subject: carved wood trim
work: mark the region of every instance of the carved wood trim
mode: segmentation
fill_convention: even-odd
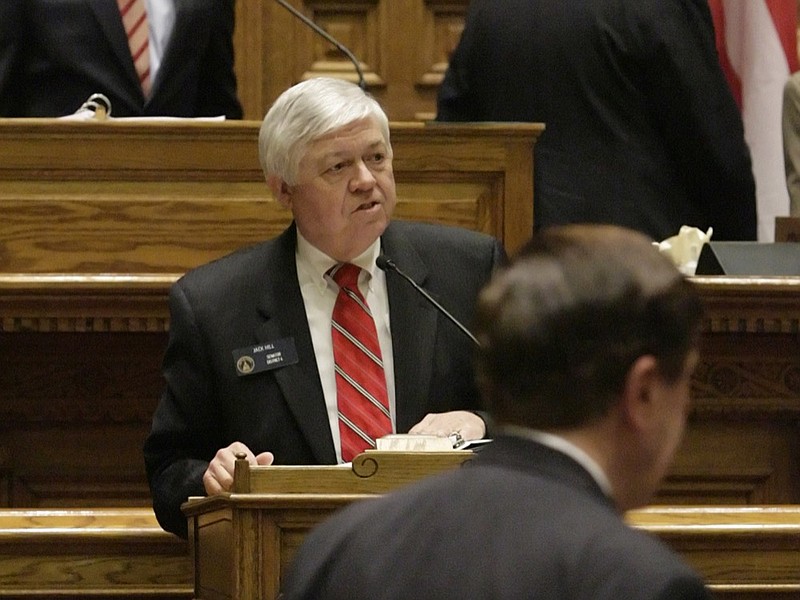
[[[368,89],[383,88],[387,85],[382,73],[383,69],[382,34],[382,8],[379,0],[304,0],[304,13],[351,52],[358,61]],[[333,45],[298,21],[295,25],[300,29],[295,33],[304,41],[297,50],[305,67],[301,80],[322,76],[335,77],[358,83],[358,76],[354,67],[348,58]]]
[[[290,0],[292,6],[315,21],[351,50],[362,66],[369,91],[375,95],[393,120],[427,120],[435,115],[437,89],[449,59],[449,54],[458,42],[469,0]],[[234,32],[234,55],[239,95],[246,119],[260,119],[278,95],[293,84],[312,75],[328,75],[356,81],[355,70],[347,59],[283,7],[271,0],[236,0],[236,26]]]
[[[738,417],[757,418],[762,416],[779,414],[791,419],[800,419],[800,354],[794,357],[781,356],[773,358],[757,357],[730,359],[715,357],[710,360],[703,360],[695,372],[693,380],[693,393],[697,412],[725,417]]]
[[[720,277],[696,277],[692,279],[699,287],[705,303],[705,317],[703,328],[706,333],[779,333],[800,335],[800,277]]]
[[[40,318],[47,314],[49,318],[78,319],[89,317],[99,319],[124,316],[134,319],[162,319],[166,317],[165,294],[170,284],[180,276],[176,273],[106,274],[58,274],[0,273],[0,315],[6,331],[14,330],[14,320]],[[800,278],[729,278],[711,281],[707,278],[694,278],[707,307],[703,333],[781,334],[800,341]],[[144,323],[145,330],[150,331],[154,325]],[[722,324],[736,323],[734,330]]]
[[[78,274],[0,274],[0,332],[18,332],[27,331],[52,332],[163,332],[168,330],[168,310],[166,299],[169,286],[178,278],[177,274],[110,275]]]

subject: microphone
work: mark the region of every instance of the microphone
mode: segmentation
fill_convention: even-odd
[[[366,91],[366,82],[362,71],[359,62],[350,50],[346,47],[313,21],[295,8],[285,0],[275,0],[282,6],[304,23],[316,33],[332,44],[343,54],[347,57],[354,66],[358,77],[358,85],[362,90]]]
[[[477,339],[465,326],[440,304],[426,291],[408,275],[399,269],[393,261],[381,253],[376,260],[376,265],[385,272],[392,271],[396,273],[412,285],[413,288],[462,331],[478,347],[482,346]]]

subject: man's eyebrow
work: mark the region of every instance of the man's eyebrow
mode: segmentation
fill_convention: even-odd
[[[320,157],[324,160],[328,160],[337,158],[341,157],[345,157],[351,154],[350,150],[331,150]],[[388,149],[388,145],[386,143],[383,139],[379,139],[367,145],[366,149],[371,151],[376,149],[381,148],[385,150]]]

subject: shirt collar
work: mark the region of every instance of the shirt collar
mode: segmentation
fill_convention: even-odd
[[[579,447],[564,438],[547,432],[514,425],[506,425],[501,428],[504,434],[526,438],[565,454],[577,462],[589,473],[608,497],[612,497],[612,486],[607,476],[599,465],[592,457]]]
[[[320,293],[324,292],[328,287],[329,276],[327,276],[328,271],[339,262],[330,257],[307,241],[298,230],[297,235],[297,245],[296,254],[298,267],[304,270]],[[349,262],[360,267],[369,274],[367,280],[371,282],[377,268],[376,260],[380,253],[380,238],[378,238],[361,254]]]

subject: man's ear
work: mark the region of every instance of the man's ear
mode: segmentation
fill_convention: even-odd
[[[660,374],[656,358],[650,354],[638,357],[631,366],[627,374],[621,395],[621,406],[627,422],[638,431],[646,431],[651,425],[658,409],[654,396],[657,391],[657,385],[660,380]]]
[[[274,198],[284,207],[291,210],[292,206],[292,187],[287,182],[277,175],[271,175],[267,177],[267,182],[269,187],[272,192]]]

